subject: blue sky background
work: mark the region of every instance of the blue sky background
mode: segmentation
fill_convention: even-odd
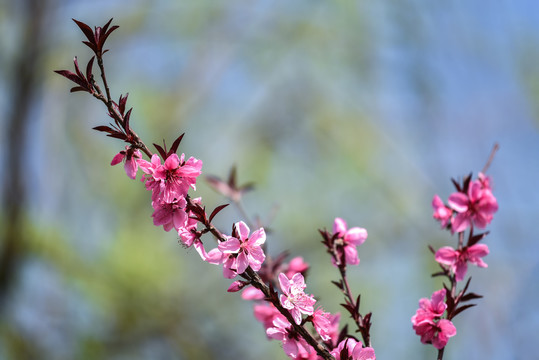
[[[50,8],[39,95],[33,105],[26,152],[28,202],[27,207],[29,248],[3,320],[0,344],[10,344],[14,333],[31,340],[45,358],[184,359],[196,358],[189,348],[208,348],[205,358],[285,359],[277,343],[267,341],[248,304],[225,292],[229,282],[221,277],[219,269],[201,263],[196,254],[177,245],[175,235],[152,227],[149,197],[139,182],[127,179],[120,168],[107,165],[122,146],[90,129],[108,121],[101,105],[87,96],[68,93],[70,85],[51,70],[71,68],[74,54],[85,64],[89,54],[71,17],[98,26],[112,17],[120,27],[110,38],[106,66],[114,97],[129,91],[134,127],[147,143],[173,140],[180,132],[187,132],[180,151],[203,160],[205,173],[225,177],[231,165],[238,165],[240,180],[256,182],[257,188],[244,199],[249,213],[271,220],[270,253],[289,249],[292,255],[302,255],[312,265],[307,291],[316,295],[327,310],[339,312],[339,295],[328,282],[337,277],[319,241],[317,228],[330,228],[335,217],[342,217],[352,226],[366,227],[370,237],[360,249],[361,265],[349,272],[353,289],[362,294],[362,310],[373,311],[373,342],[378,358],[433,359],[437,352],[419,342],[409,323],[420,297],[428,297],[442,285],[428,275],[437,269],[426,245],[439,247],[457,242],[432,220],[431,200],[435,192],[445,199],[453,192],[450,180],[481,170],[495,141],[501,146],[489,171],[500,208],[489,228],[487,269],[470,268],[472,290],[484,296],[476,306],[455,318],[458,335],[450,340],[444,359],[531,359],[539,324],[536,299],[539,295],[539,251],[536,226],[539,216],[538,105],[539,83],[539,4],[533,1],[459,1],[435,2],[409,0],[366,2],[348,1],[248,2],[174,1],[57,1]],[[1,4],[2,75],[8,75],[17,49],[20,9],[14,4]],[[197,191],[210,209],[225,201],[201,182]],[[9,84],[0,79],[0,112],[9,113]],[[131,329],[140,329],[141,338],[130,337],[123,346],[106,342]],[[216,219],[224,230],[241,217],[231,208]],[[9,182],[9,170],[0,165],[1,179]],[[7,350],[0,350],[0,359],[14,356]],[[178,321],[160,328],[167,316]]]

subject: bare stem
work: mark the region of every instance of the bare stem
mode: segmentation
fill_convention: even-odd
[[[107,107],[110,102],[111,106],[112,100],[110,93],[109,87],[106,79],[105,70],[103,62],[102,56],[97,56],[97,59],[98,65],[100,69],[101,76],[106,93],[107,101]]]
[[[443,359],[444,351],[445,348],[443,348],[438,351],[437,360],[441,360]]]
[[[484,174],[486,173],[492,162],[496,153],[499,148],[499,144],[497,143],[495,143],[487,161],[481,172]]]
[[[97,57],[98,63],[106,93],[106,96],[95,82],[93,84],[95,91],[91,93],[94,97],[103,102],[106,106],[109,112],[117,122],[123,126],[125,126],[125,121],[124,117],[120,114],[114,105],[110,95],[110,91],[106,79],[104,66],[103,61],[101,57]],[[125,134],[132,138],[131,144],[142,151],[151,159],[152,153],[149,149],[135,132],[130,128],[129,130],[129,134]]]

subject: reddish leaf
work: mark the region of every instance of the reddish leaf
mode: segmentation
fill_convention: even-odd
[[[215,208],[210,215],[209,220],[210,223],[214,217],[222,210],[228,206],[230,204],[223,204],[225,205],[221,205]]]
[[[97,126],[92,129],[99,131],[111,133],[115,132],[116,131],[107,126]]]
[[[124,114],[127,101],[128,95],[129,95],[127,92],[125,96],[120,95],[120,97],[118,105],[118,109],[122,115]]]
[[[468,191],[469,185],[471,181],[472,177],[473,174],[471,172],[468,176],[467,175],[463,181],[463,186],[462,191],[465,193],[469,192]]]
[[[452,315],[450,320],[463,311],[469,308],[478,305],[476,304],[466,304],[468,305],[464,305],[456,309],[454,313]]]
[[[477,294],[473,293],[469,293],[461,297],[461,302],[464,302],[476,299],[482,298],[484,296]]]
[[[155,147],[162,158],[163,160],[167,160],[165,159],[167,158],[165,150],[161,146],[154,143],[154,147]]]
[[[130,116],[133,108],[130,108],[127,112],[124,117],[124,129],[127,135],[130,131],[129,126]]]
[[[331,283],[332,283],[336,286],[341,290],[343,290],[343,288],[342,281],[336,282],[338,281],[331,281]]]
[[[462,192],[460,185],[456,180],[452,178],[451,180],[453,184],[458,192]]]
[[[186,133],[182,133],[174,142],[171,147],[167,155],[167,157],[175,153],[176,153],[180,143],[183,138],[185,134]]]
[[[96,56],[92,56],[92,57],[88,63],[87,65],[86,72],[86,78],[88,82],[90,82],[92,78],[92,70],[93,64],[95,57]]]
[[[109,134],[107,136],[120,139],[122,140],[126,140],[126,136],[125,134],[116,132],[117,133]]]
[[[89,91],[85,88],[78,86],[76,87],[74,87],[70,89],[71,94],[72,93],[82,91],[87,92]]]
[[[470,230],[470,235],[467,243],[467,247],[473,246],[474,245],[484,238],[486,236],[489,234],[489,231],[487,231],[483,233],[475,235],[472,236],[472,232]]]
[[[94,43],[95,45],[95,38],[94,33],[90,27],[86,24],[77,20],[73,19],[72,19],[79,27],[85,35],[89,41],[90,43]]]
[[[346,324],[343,328],[339,334],[338,338],[337,343],[340,343],[348,334],[348,324]]]

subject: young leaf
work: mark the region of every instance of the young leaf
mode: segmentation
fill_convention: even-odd
[[[182,139],[185,134],[186,133],[182,133],[174,142],[171,147],[167,155],[167,157],[175,153],[176,153]]]
[[[157,150],[163,160],[165,160],[167,159],[167,155],[165,151],[161,146],[154,143],[153,144],[154,146]]]
[[[214,217],[222,210],[230,204],[223,204],[225,205],[221,205],[215,208],[210,215],[209,220],[210,223]]]
[[[464,305],[456,309],[452,315],[450,320],[463,311],[469,308],[478,305],[476,304],[467,304],[469,305]]]

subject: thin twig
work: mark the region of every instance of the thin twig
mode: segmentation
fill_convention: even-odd
[[[486,173],[491,164],[493,160],[495,155],[499,148],[499,144],[497,143],[495,143],[487,161],[481,172],[484,174]]]

